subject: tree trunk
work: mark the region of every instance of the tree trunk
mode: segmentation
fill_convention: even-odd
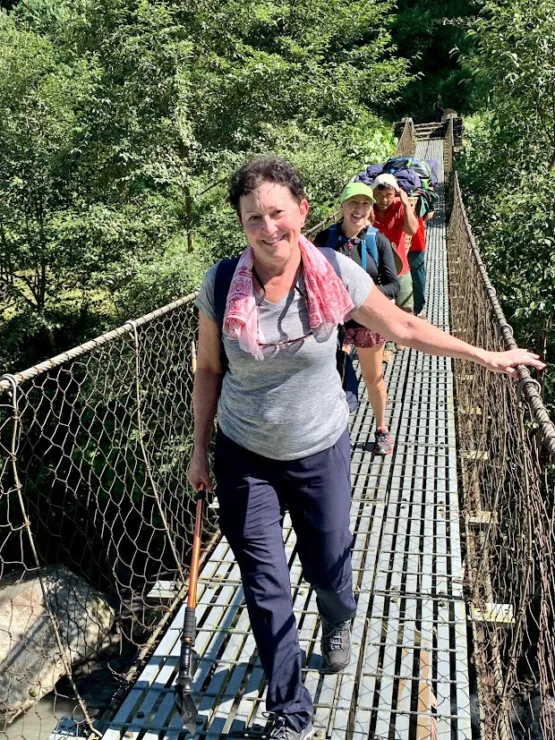
[[[192,253],[194,250],[194,239],[192,227],[193,224],[192,219],[192,199],[189,186],[185,187],[185,199],[186,221],[187,252]]]

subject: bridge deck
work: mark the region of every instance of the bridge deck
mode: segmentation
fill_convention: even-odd
[[[350,667],[341,676],[320,674],[319,621],[314,595],[302,580],[293,532],[286,523],[284,537],[290,561],[294,605],[302,646],[306,653],[305,681],[315,701],[315,724],[321,738],[440,739],[471,738],[466,616],[460,543],[451,361],[406,350],[399,352],[386,370],[390,397],[389,422],[395,441],[394,455],[384,460],[373,459],[367,445],[373,431],[373,416],[365,394],[351,425],[353,496],[351,522],[355,540],[353,560],[358,611],[353,627],[353,653]],[[243,602],[239,571],[225,541],[220,542],[202,572],[199,592],[197,649],[201,659],[194,679],[200,708],[198,734],[206,737],[262,735],[267,727],[264,711],[264,680]],[[185,736],[174,708],[173,688],[179,652],[179,633],[183,615],[179,613],[103,736],[105,740],[127,739],[140,740],[178,739]],[[428,232],[428,318],[437,325],[449,329],[443,205]],[[418,143],[417,156],[437,159],[442,179],[442,140],[431,140]]]

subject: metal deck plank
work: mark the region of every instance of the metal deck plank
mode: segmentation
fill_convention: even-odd
[[[153,704],[158,700],[160,692],[164,689],[167,678],[164,673],[168,673],[167,656],[172,654],[176,642],[179,638],[179,631],[168,630],[162,639],[154,655],[141,673],[134,688],[130,691],[113,720],[112,724],[128,725],[132,723],[134,727],[143,723],[137,721],[137,712],[142,712],[147,719]],[[170,674],[176,669],[177,663],[175,659],[169,669]],[[204,611],[204,607],[200,607],[199,614]],[[183,614],[181,608],[178,614]]]
[[[351,667],[356,667],[356,671],[343,672],[340,679],[339,690],[336,702],[336,710],[333,735],[348,732],[343,723],[348,721],[351,713],[357,680],[358,666],[361,653],[364,649],[364,642],[367,626],[367,617],[375,574],[375,557],[377,552],[376,548],[367,547],[369,540],[378,539],[382,525],[384,509],[369,502],[360,504],[358,521],[359,525],[355,542],[354,562],[361,564],[359,587],[359,594],[357,604],[357,613],[353,621],[352,632],[352,646]],[[355,720],[359,727],[363,726],[360,718]],[[366,546],[360,548],[361,543]]]
[[[178,611],[172,623],[157,647],[152,658],[140,674],[136,684],[136,688],[132,689],[122,704],[112,723],[127,723],[129,719],[129,711],[143,711],[142,708],[137,708],[137,704],[145,693],[155,684],[159,683],[158,679],[165,666],[165,657],[172,652],[175,642],[179,637],[179,630],[177,632],[171,631],[175,624],[182,625],[184,605]],[[212,591],[208,585],[204,584],[199,586],[199,602],[197,616],[199,622],[211,601],[206,596]],[[216,547],[214,554],[220,560],[229,549],[228,544],[222,541]],[[215,566],[209,559],[203,569],[203,573],[215,574],[220,566]]]
[[[167,636],[172,636],[165,654],[159,648],[158,655],[163,661],[163,666],[156,678],[155,682],[150,688],[134,711],[142,713],[142,717],[135,716],[129,726],[134,729],[152,726],[157,728],[171,726],[174,708],[173,690],[181,647],[180,640],[180,629],[176,628],[168,630]],[[198,691],[222,645],[228,637],[227,630],[242,603],[242,595],[239,588],[220,585],[214,588],[214,594],[221,588],[220,597],[227,601],[227,610],[221,611],[209,610],[209,623],[214,629],[199,634],[195,643],[195,649],[202,658],[198,665],[193,677],[193,685]],[[174,624],[182,623],[182,617],[179,613],[180,623],[175,619]]]
[[[441,595],[451,603],[449,596],[461,594],[461,585],[453,583],[463,570],[460,555],[454,424],[453,415],[453,382],[450,361],[405,351],[402,360],[402,374],[395,377],[395,388],[389,380],[390,399],[400,410],[389,418],[397,450],[402,449],[404,467],[397,478],[395,469],[388,483],[389,494],[382,539],[377,567],[379,572],[375,587],[380,589],[380,596],[375,590],[362,671],[372,673],[379,681],[379,698],[375,734],[390,738],[391,722],[395,722],[395,736],[408,737],[414,650],[426,645],[426,653],[437,655],[436,664],[438,675],[446,674],[448,691],[452,689],[450,667],[452,625],[442,622],[440,602],[406,599],[404,618],[399,618],[398,608],[403,593]],[[448,326],[447,303],[441,284],[446,262],[435,255],[444,244],[444,237],[435,240],[430,249],[429,293],[434,323]],[[455,643],[463,633],[465,638],[456,655],[466,667],[454,677],[468,686],[464,603],[461,622],[455,632]],[[437,727],[439,735],[446,728],[451,738],[452,722],[447,720]],[[402,675],[407,674],[407,683],[394,681],[397,664]],[[418,719],[421,729],[436,721],[427,711],[428,719]],[[420,608],[420,633],[416,628],[416,608]],[[363,701],[359,713],[373,706],[373,702]],[[432,651],[434,634],[438,634],[438,648]],[[376,476],[369,483],[379,485],[383,482]],[[423,691],[428,695],[427,682],[422,683]],[[434,608],[438,613],[439,623],[434,620]],[[384,613],[386,605],[389,611],[387,620]],[[446,714],[451,713],[450,701]],[[362,681],[372,678],[366,674]],[[441,693],[447,691],[442,684]]]
[[[150,661],[141,674],[136,684],[127,697],[112,721],[111,725],[129,726],[138,730],[152,722],[151,712],[160,699],[162,693],[168,693],[167,683],[176,672],[180,649],[180,635],[185,605],[181,605],[168,630],[163,637]],[[222,583],[217,581],[212,585],[199,585],[199,596],[196,615],[199,622],[212,607],[213,596],[222,588]],[[213,654],[225,637],[225,633],[220,630],[201,633],[196,640],[196,650],[205,655]],[[221,562],[221,556],[230,550],[226,543],[220,543],[215,550],[220,563],[215,569],[209,560],[202,572],[214,575],[227,573],[234,566],[233,561]],[[231,598],[236,597],[238,609],[242,598],[237,599],[237,588],[224,587]],[[221,614],[229,620],[232,616],[228,603],[227,610]],[[196,683],[202,678],[202,665],[195,675]],[[204,672],[208,671],[210,663],[206,662]],[[173,697],[171,697],[171,707],[173,710]],[[129,716],[129,711],[133,711],[133,717]]]

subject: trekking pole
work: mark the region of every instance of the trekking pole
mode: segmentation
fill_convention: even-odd
[[[196,633],[196,623],[195,612],[197,600],[197,586],[198,582],[203,511],[206,494],[204,486],[196,492],[196,509],[195,522],[187,604],[184,614],[184,621],[181,639],[181,647],[178,677],[175,689],[175,702],[185,728],[194,735],[198,713],[198,709],[192,697],[193,689],[192,685],[193,665],[195,657],[194,648]]]

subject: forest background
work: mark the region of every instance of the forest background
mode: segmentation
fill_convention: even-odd
[[[287,157],[303,171],[311,204],[310,225],[329,214],[344,182],[367,163],[382,160],[395,149],[391,123],[404,115],[430,121],[438,92],[446,105],[464,114],[467,134],[458,163],[471,220],[492,279],[520,342],[554,358],[555,208],[552,195],[555,146],[555,0],[451,0],[443,5],[427,0],[386,0],[362,3],[349,0],[35,0],[3,1],[0,13],[0,373],[19,370],[184,295],[198,285],[207,266],[222,257],[240,252],[245,245],[234,214],[225,202],[225,180],[232,169],[254,153],[272,151]],[[548,374],[546,389],[552,411],[555,392]]]

